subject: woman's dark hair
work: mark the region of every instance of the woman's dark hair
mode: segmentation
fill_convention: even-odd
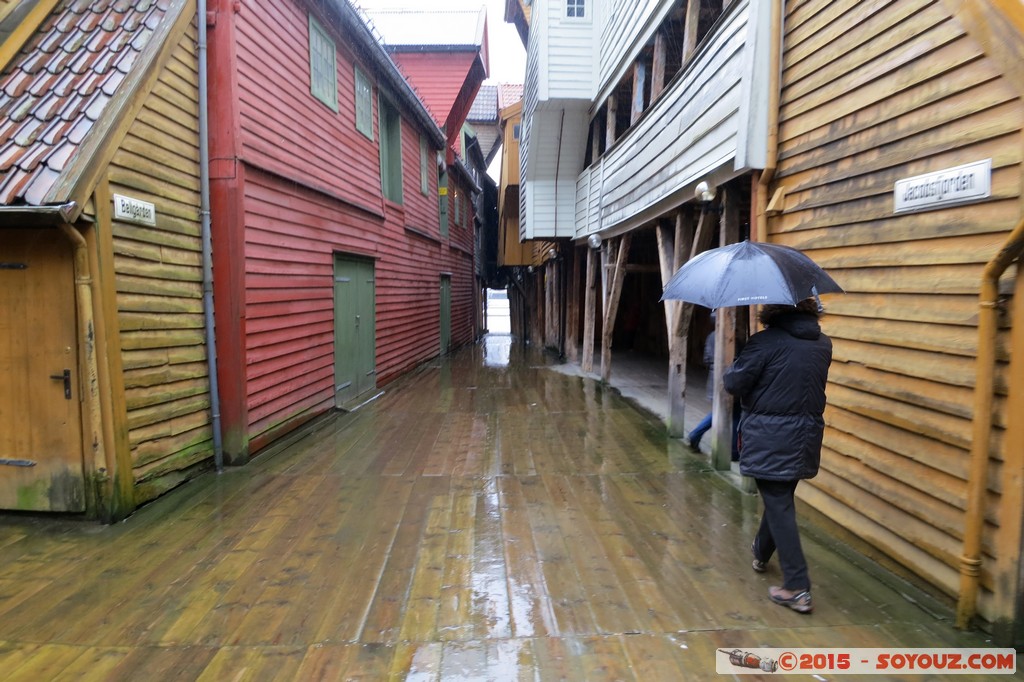
[[[773,320],[778,316],[791,313],[801,313],[814,315],[819,318],[823,311],[820,307],[816,299],[812,297],[802,300],[797,305],[777,304],[769,304],[762,306],[759,315],[759,320],[762,325],[766,327],[771,326]]]

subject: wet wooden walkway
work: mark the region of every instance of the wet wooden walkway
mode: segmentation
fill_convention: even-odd
[[[4,680],[594,680],[706,680],[714,678],[716,649],[755,647],[991,647],[980,635],[962,634],[813,540],[805,541],[814,581],[815,613],[806,617],[769,603],[765,590],[780,579],[775,564],[763,576],[750,571],[748,547],[757,521],[757,499],[739,492],[678,443],[664,438],[663,427],[596,382],[547,370],[542,358],[510,351],[500,337],[408,377],[359,411],[321,422],[319,429],[238,469],[200,477],[113,527],[22,517],[0,517],[0,669]]]

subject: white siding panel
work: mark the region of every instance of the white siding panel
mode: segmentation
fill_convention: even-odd
[[[591,172],[589,183],[578,183],[576,205],[589,207],[577,224],[577,237],[584,237],[597,229],[619,231],[625,226],[633,227],[656,207],[661,208],[669,200],[684,201],[694,185],[704,178],[719,182],[748,169],[737,164],[737,158],[763,158],[763,152],[757,155],[758,140],[763,147],[763,134],[750,135],[745,130],[756,113],[766,105],[764,87],[753,95],[754,81],[747,72],[753,64],[766,62],[766,41],[754,41],[748,25],[749,3],[743,2],[733,6],[710,42],[705,45],[686,71],[629,132],[601,159],[601,173]],[[753,148],[753,153],[738,150],[740,143]],[[591,206],[596,202],[599,207],[596,224]],[[595,188],[594,175],[601,175],[601,184]],[[748,54],[756,48],[757,55]]]
[[[542,30],[540,38],[543,44],[541,51],[545,57],[539,77],[547,80],[547,100],[582,99],[589,103],[594,94],[596,74],[595,63],[596,28],[593,17],[583,20],[565,18],[565,0],[545,0],[535,5],[547,5],[546,15],[548,20]]]

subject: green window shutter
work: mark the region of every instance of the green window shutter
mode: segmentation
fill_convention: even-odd
[[[426,140],[421,134],[420,139],[420,163],[421,185],[421,193],[425,195],[429,194],[429,148]]]
[[[355,68],[355,93],[356,129],[368,138],[373,141],[372,96],[372,84],[369,79],[363,72]]]
[[[309,19],[309,41],[311,94],[335,112],[338,112],[337,91],[336,51],[334,42],[324,28],[310,14]]]
[[[378,102],[380,137],[380,150],[382,190],[385,198],[397,203],[403,203],[402,186],[401,120],[398,110],[382,94]]]

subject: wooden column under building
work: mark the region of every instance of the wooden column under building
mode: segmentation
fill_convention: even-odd
[[[564,334],[565,342],[565,353],[568,361],[574,363],[579,361],[578,330],[580,306],[579,294],[580,286],[581,264],[580,249],[571,247],[566,250],[567,258],[571,259],[571,265],[567,265],[567,269],[570,269],[571,273],[567,283],[566,299],[568,303],[566,313],[565,330]]]
[[[712,408],[713,420],[711,431],[712,454],[711,459],[713,468],[717,470],[727,470],[731,468],[734,398],[721,386],[721,376],[725,369],[730,366],[735,358],[736,337],[739,314],[736,307],[726,307],[718,310],[715,328],[715,371],[712,379],[715,385]],[[722,189],[722,212],[720,224],[720,245],[735,244],[739,238],[739,214],[738,191],[730,186]]]
[[[670,436],[678,438],[685,436],[684,414],[685,402],[688,321],[693,307],[680,301],[672,300],[664,302],[669,358],[667,429]],[[671,224],[660,223],[656,231],[663,287],[681,266],[691,250],[693,239],[689,213],[680,210]]]
[[[667,54],[664,31],[658,31],[655,38],[651,75],[651,90],[650,99],[652,104],[657,100],[664,88],[665,82],[666,54]]]
[[[688,336],[694,306],[678,301],[665,301],[669,351],[668,406],[669,421],[667,430],[672,437],[680,438],[686,435],[684,422],[685,396],[687,388],[686,371],[688,356]],[[692,218],[686,211],[680,211],[675,218],[675,235],[671,237],[671,226],[658,227],[659,256],[661,265],[663,284],[667,284],[672,275],[686,262],[709,248],[714,230],[706,205],[702,210],[695,230],[691,230]]]
[[[606,130],[605,132],[606,150],[614,144],[616,137],[616,129],[617,109],[618,105],[617,101],[617,97],[614,93],[608,97],[607,104]]]
[[[645,62],[641,60],[634,63],[633,71],[633,90],[630,113],[630,124],[633,125],[644,111],[644,93],[647,75],[647,67]]]
[[[594,338],[596,323],[596,302],[597,298],[595,289],[598,260],[599,255],[596,249],[587,248],[587,263],[584,287],[584,322],[581,369],[585,374],[593,372]]]
[[[696,49],[701,0],[688,0],[686,6],[684,22],[684,35],[682,53],[682,63],[685,64]]]
[[[602,336],[601,376],[603,381],[609,381],[611,372],[611,346],[615,320],[618,306],[621,295],[622,285],[625,275],[631,241],[631,233],[627,232],[619,238],[615,254],[615,264],[610,279],[610,284],[604,310]],[[609,260],[612,255],[609,251]]]

